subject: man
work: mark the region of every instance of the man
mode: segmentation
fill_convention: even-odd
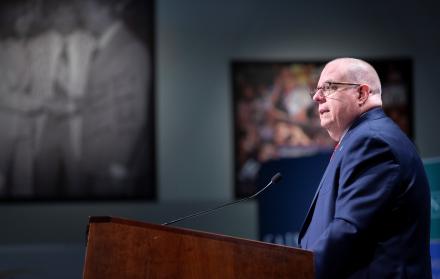
[[[37,118],[36,133],[36,154],[35,175],[36,193],[39,197],[46,198],[55,196],[72,197],[80,197],[85,194],[81,186],[79,166],[82,149],[81,145],[82,137],[82,120],[79,112],[81,103],[85,93],[85,88],[89,71],[89,65],[95,45],[95,41],[92,36],[80,28],[80,24],[74,3],[57,2],[45,2],[45,10],[48,15],[49,28],[31,43],[33,79],[32,93],[45,98],[44,112]]]
[[[0,196],[27,198],[33,194],[33,172],[34,146],[33,135],[33,117],[41,110],[42,100],[31,95],[29,91],[31,74],[29,70],[29,41],[36,35],[38,27],[38,14],[36,10],[36,1],[23,0],[11,2],[2,3],[0,20],[2,27],[9,26],[9,32],[2,33],[0,45],[0,125],[1,132],[0,137]]]
[[[393,122],[384,113],[381,107],[381,85],[377,74],[371,65],[361,60],[349,58],[343,58],[330,61],[322,71],[317,88],[312,94],[313,100],[318,103],[321,125],[338,144],[325,172],[299,235],[300,247],[314,251],[316,278],[431,278],[431,272],[429,246],[430,198],[429,187],[422,163],[413,144]]]
[[[127,197],[134,196],[136,184],[134,179],[135,162],[139,154],[144,155],[140,147],[146,143],[144,136],[147,117],[147,97],[150,79],[150,61],[146,47],[129,29],[122,18],[126,1],[91,0],[82,2],[82,17],[85,27],[95,35],[97,40],[97,50],[91,62],[89,79],[83,113],[84,119],[83,148],[84,146],[83,162],[86,184],[90,191],[92,196],[105,197]],[[148,169],[147,165],[142,167],[144,172]]]

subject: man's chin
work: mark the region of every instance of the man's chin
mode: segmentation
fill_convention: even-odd
[[[321,126],[326,130],[328,134],[333,140],[338,141],[334,132],[335,132],[334,129],[332,129],[331,123],[328,121],[321,121]]]
[[[326,119],[321,119],[320,123],[322,128],[327,129],[327,131],[330,126],[330,124],[328,120]]]

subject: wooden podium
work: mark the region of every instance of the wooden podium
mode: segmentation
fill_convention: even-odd
[[[83,275],[83,279],[101,279],[192,278],[314,278],[312,252],[294,248],[191,230],[145,223],[110,217],[91,217],[88,226],[87,245]]]

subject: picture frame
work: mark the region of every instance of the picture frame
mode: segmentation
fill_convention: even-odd
[[[7,0],[1,2],[0,39],[0,80],[2,85],[0,89],[0,150],[0,201],[7,201],[150,200],[156,199],[156,179],[154,83],[155,25],[154,0],[19,0],[15,1]]]
[[[312,60],[308,61],[287,61],[235,60],[231,64],[233,104],[234,148],[234,173],[235,197],[240,198],[248,196],[256,192],[257,188],[256,182],[260,168],[265,162],[287,158],[309,156],[324,152],[331,153],[335,143],[321,126],[317,110],[317,106],[312,100],[309,93],[316,86],[325,61]],[[394,120],[409,137],[413,139],[412,61],[408,58],[381,58],[379,59],[366,59],[377,71],[382,83],[383,110]]]

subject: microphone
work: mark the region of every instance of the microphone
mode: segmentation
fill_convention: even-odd
[[[267,189],[267,188],[273,184],[277,183],[282,179],[282,175],[278,172],[273,176],[268,184],[263,188],[254,194],[250,196],[231,202],[206,210],[198,212],[197,212],[180,218],[161,224],[166,226],[175,223],[188,219],[198,216],[203,215],[222,208],[228,206],[245,201],[246,200],[254,198]]]

